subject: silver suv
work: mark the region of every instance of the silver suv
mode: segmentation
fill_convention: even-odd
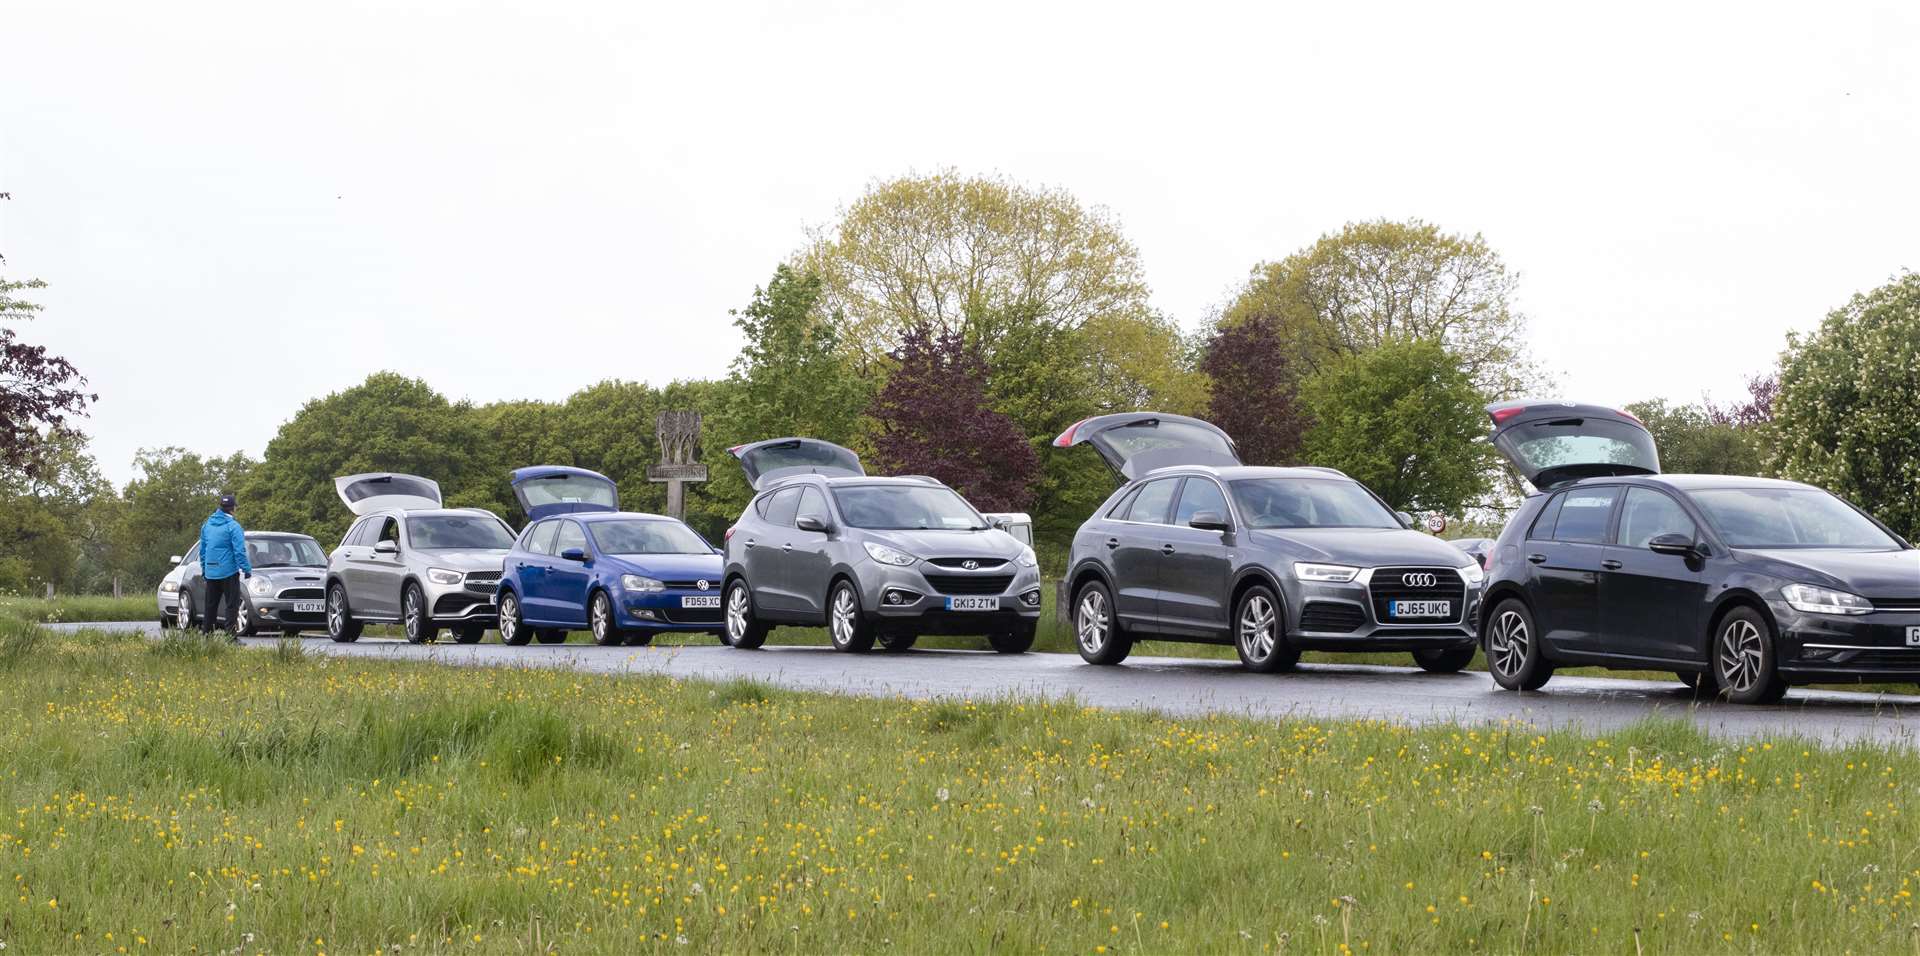
[[[951,488],[925,476],[883,478],[866,476],[857,455],[842,447],[814,439],[784,438],[731,448],[757,493],[737,523],[727,531],[725,551],[725,641],[738,648],[760,648],[773,624],[826,625],[836,649],[859,653],[878,643],[890,652],[909,649],[920,634],[985,634],[995,651],[1018,654],[1031,648],[1042,603],[1035,552],[987,519]]]
[[[450,627],[459,643],[477,643],[497,621],[495,601],[504,558],[515,536],[504,522],[486,509],[445,509],[437,482],[410,475],[375,473],[336,478],[336,488],[344,503],[359,517],[330,556],[326,578],[326,623],[329,636],[336,642],[357,641],[366,623],[400,623],[409,643],[433,642],[441,627]]]

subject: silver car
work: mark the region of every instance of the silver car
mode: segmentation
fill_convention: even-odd
[[[995,651],[1020,654],[1032,646],[1041,606],[1041,589],[1034,550],[992,523],[952,489],[929,477],[868,477],[853,451],[815,439],[785,438],[731,448],[758,494],[726,537],[724,593],[728,643],[740,648],[759,648],[773,624],[826,625],[836,649],[858,653],[878,643],[890,652],[910,648],[919,634],[984,634]]]
[[[343,501],[358,517],[331,555],[326,572],[326,627],[334,642],[356,641],[367,623],[400,624],[410,643],[432,642],[442,627],[450,628],[459,643],[477,643],[497,620],[495,601],[504,558],[515,536],[502,520],[484,508],[446,509],[436,481],[409,475],[374,473],[336,478],[336,488]]]
[[[236,635],[249,636],[277,628],[283,636],[296,637],[303,630],[318,630],[324,625],[322,584],[328,558],[318,542],[306,535],[270,532],[245,532],[244,538],[253,574],[243,585],[241,600],[230,623]],[[174,565],[157,588],[156,599],[161,625],[190,629],[198,623],[207,601],[198,541],[183,556],[173,556]]]

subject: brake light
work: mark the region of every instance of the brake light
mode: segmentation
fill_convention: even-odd
[[[1494,424],[1499,425],[1522,413],[1527,410],[1526,406],[1512,406],[1495,410],[1490,414]]]
[[[1083,419],[1070,426],[1057,437],[1052,444],[1056,447],[1071,447],[1074,442],[1075,431],[1088,420]]]
[[[1636,424],[1640,425],[1644,428],[1645,426],[1643,422],[1635,416],[1623,410],[1617,410],[1618,414]]]
[[[725,531],[723,537],[723,543],[730,541],[736,530],[734,526],[730,526]]]

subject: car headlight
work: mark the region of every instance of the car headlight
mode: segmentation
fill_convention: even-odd
[[[1483,583],[1485,579],[1485,571],[1477,562],[1458,568],[1459,572],[1468,586],[1477,586]]]
[[[912,565],[918,560],[915,556],[891,547],[867,540],[864,544],[867,553],[877,562],[888,565],[904,567]]]
[[[264,596],[270,593],[272,589],[272,583],[262,576],[254,576],[249,583],[249,589],[255,596]]]
[[[1873,606],[1867,599],[1848,592],[1801,584],[1790,584],[1782,587],[1782,595],[1790,606],[1797,610],[1808,613],[1852,615],[1866,614],[1873,610]]]
[[[1037,556],[1034,550],[1030,547],[1024,547],[1017,561],[1021,567],[1032,568],[1037,567]]]
[[[177,594],[179,591],[179,585],[177,581],[162,581],[159,590],[161,594]]]
[[[431,582],[442,585],[455,585],[461,583],[464,577],[463,573],[455,570],[436,568],[430,568],[427,573],[428,578]]]
[[[1293,567],[1296,577],[1303,581],[1321,583],[1348,583],[1356,578],[1360,569],[1356,567],[1339,565],[1301,562],[1296,562]]]
[[[665,584],[660,580],[640,575],[626,574],[620,578],[622,588],[628,591],[637,592],[656,592],[665,590]]]

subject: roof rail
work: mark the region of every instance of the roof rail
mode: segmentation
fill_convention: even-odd
[[[1345,472],[1331,467],[1310,465],[1298,466],[1300,469],[1327,473],[1339,476],[1344,478],[1349,477]]]
[[[916,474],[912,475],[908,475],[894,476],[900,478],[923,481],[927,483],[945,487],[945,484],[938,479],[928,475]]]

